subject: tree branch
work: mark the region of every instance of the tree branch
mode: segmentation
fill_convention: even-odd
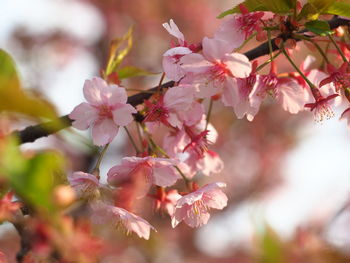
[[[19,137],[20,143],[24,143],[33,142],[37,139],[53,134],[61,130],[71,126],[73,120],[69,119],[68,115],[65,115],[56,120],[28,127],[20,131],[12,132]],[[267,41],[257,47],[245,53],[249,60],[253,60],[264,55],[269,54],[269,46]],[[150,93],[139,93],[128,98],[128,103],[134,106],[141,104],[144,100],[150,98],[152,94]],[[328,21],[331,29],[334,29],[340,26],[349,25],[350,21],[345,19],[335,17]],[[168,88],[174,86],[175,82],[174,81],[170,81],[161,85],[161,89]],[[275,37],[272,41],[272,46],[274,52],[280,48],[275,44]],[[292,36],[286,36],[280,35],[284,40],[292,38]],[[150,91],[156,90],[159,86],[150,89]],[[307,32],[305,30],[298,33],[301,33]],[[296,41],[300,41],[300,39],[295,39]]]

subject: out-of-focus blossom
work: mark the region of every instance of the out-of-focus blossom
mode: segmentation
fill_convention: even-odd
[[[192,227],[199,227],[207,223],[210,217],[209,210],[210,208],[219,209],[223,209],[227,204],[228,199],[225,193],[224,194],[220,188],[227,186],[225,183],[218,182],[209,184],[190,193],[184,196],[178,200],[175,207],[175,211],[172,217],[172,226],[175,227],[182,221],[183,221],[188,225]]]
[[[109,184],[116,186],[121,183],[126,182],[129,180],[137,180],[144,181],[145,185],[145,189],[146,193],[153,184],[159,186],[163,187],[167,187],[173,185],[179,179],[179,175],[176,172],[173,166],[177,164],[176,160],[162,158],[144,157],[145,158],[135,157],[124,157],[120,165],[113,166],[107,173],[108,179]]]
[[[151,225],[144,219],[122,208],[102,203],[103,202],[100,202],[92,204],[93,214],[93,220],[97,223],[111,223],[118,227],[122,227],[124,231],[128,234],[132,232],[136,233],[140,238],[149,239],[151,229],[155,230],[155,228]]]
[[[177,201],[177,200],[181,198],[181,196],[176,189],[173,189],[167,192],[166,192],[164,188],[160,187],[158,187],[156,193],[152,195],[148,195],[153,198],[154,198],[155,208],[156,211],[164,211],[171,216],[173,215],[175,206]]]
[[[79,172],[75,172],[69,176],[68,175],[68,180],[70,184],[76,192],[79,197],[87,198],[96,196],[97,195],[99,191],[100,185],[99,181],[95,175],[78,171]]]
[[[101,78],[96,77],[91,80],[86,80],[83,88],[84,96],[87,101],[76,106],[69,116],[74,121],[72,125],[78,129],[84,130],[91,126],[92,128],[92,136],[94,144],[100,146],[110,143],[118,133],[119,127],[128,125],[133,119],[132,114],[136,112],[135,108],[125,102],[127,102],[127,95],[125,89],[117,86],[118,85],[109,85]]]
[[[206,37],[202,40],[203,50],[203,55],[195,53],[186,55],[181,58],[181,64],[183,69],[189,74],[188,78],[185,77],[183,83],[192,83],[198,88],[197,97],[204,98],[209,97],[222,92],[222,90],[225,86],[229,86],[233,85],[232,81],[234,77],[243,78],[249,76],[251,69],[251,65],[248,58],[244,55],[239,53],[231,53],[231,46],[225,41],[217,39],[210,39]]]
[[[0,201],[0,222],[6,221],[11,219],[21,206],[22,205],[18,202],[14,202],[13,199],[14,194],[13,192],[9,192],[5,195],[4,195]]]

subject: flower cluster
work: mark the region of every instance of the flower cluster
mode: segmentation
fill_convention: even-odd
[[[110,168],[107,174],[107,185],[101,184],[98,166],[91,173],[75,172],[69,178],[70,183],[80,197],[90,199],[94,218],[98,220],[107,219],[124,228],[127,233],[134,232],[140,237],[148,239],[153,228],[146,220],[134,214],[133,201],[147,196],[155,200],[155,208],[169,214],[173,228],[182,221],[192,227],[198,227],[207,223],[210,217],[209,208],[222,209],[227,205],[227,197],[221,189],[227,185],[222,182],[213,182],[200,187],[194,180],[199,175],[212,176],[221,172],[224,165],[219,155],[210,148],[216,142],[218,135],[215,129],[209,122],[213,101],[221,101],[226,107],[231,107],[237,118],[252,121],[258,113],[263,101],[268,97],[275,99],[285,111],[294,114],[309,109],[314,112],[316,121],[321,121],[334,115],[329,103],[336,102],[337,97],[350,99],[350,88],[349,63],[345,62],[338,70],[332,65],[328,65],[328,73],[316,68],[310,69],[313,59],[310,55],[296,71],[288,74],[278,72],[270,49],[271,61],[260,66],[257,61],[250,61],[247,56],[238,52],[243,44],[256,33],[257,40],[271,38],[272,30],[266,28],[278,28],[283,32],[297,26],[294,22],[285,17],[267,12],[249,12],[245,5],[240,5],[241,12],[225,19],[212,38],[204,37],[200,44],[189,44],[173,20],[162,25],[178,42],[163,54],[163,70],[166,77],[176,83],[173,88],[163,89],[160,83],[157,92],[136,109],[127,102],[127,93],[124,88],[97,77],[86,81],[83,89],[86,100],[75,108],[69,116],[73,121],[73,127],[83,130],[91,127],[93,143],[98,146],[105,146],[104,151],[117,134],[120,126],[125,127],[134,120],[133,114],[138,114],[137,124],[142,145],[137,146],[136,142],[132,140],[136,152],[135,156],[124,157],[120,163]],[[290,54],[282,42],[281,49],[293,66]],[[266,74],[259,74],[260,69],[270,63],[270,71]],[[178,191],[180,179],[185,183],[186,191]],[[208,100],[210,105],[207,115],[203,104]],[[160,130],[164,131],[163,139],[156,140]],[[349,108],[341,116],[349,119]],[[105,191],[114,193],[103,196]]]

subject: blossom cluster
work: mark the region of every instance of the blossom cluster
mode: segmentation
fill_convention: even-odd
[[[173,20],[162,25],[168,33],[177,39],[177,43],[164,53],[162,65],[165,76],[176,83],[173,88],[166,89],[159,88],[156,93],[136,108],[128,103],[126,89],[98,77],[86,81],[83,88],[86,101],[77,106],[69,116],[73,121],[73,127],[83,130],[91,127],[93,144],[106,148],[116,136],[120,127],[125,127],[134,120],[133,115],[138,114],[137,122],[142,140],[142,148],[135,146],[136,156],[124,157],[120,163],[110,168],[107,174],[107,185],[100,183],[98,168],[91,172],[75,172],[68,178],[71,185],[81,198],[89,199],[94,220],[106,220],[122,227],[128,232],[134,232],[140,237],[148,239],[153,226],[144,219],[134,213],[132,201],[148,196],[154,199],[155,207],[170,215],[172,227],[176,227],[182,221],[192,227],[198,227],[208,223],[210,208],[223,209],[227,204],[228,199],[222,189],[227,185],[222,182],[213,182],[201,187],[194,181],[195,175],[213,176],[222,172],[224,164],[219,155],[210,148],[216,142],[218,135],[215,129],[210,123],[210,110],[206,113],[203,102],[209,100],[211,109],[212,101],[221,101],[225,106],[230,107],[239,119],[246,117],[248,121],[252,121],[258,113],[263,101],[268,97],[272,97],[287,112],[295,114],[308,109],[314,112],[316,122],[334,116],[331,103],[339,104],[350,99],[350,85],[349,62],[345,60],[339,69],[329,63],[327,72],[312,67],[314,57],[308,56],[296,71],[285,74],[277,72],[276,62],[272,58],[269,62],[270,70],[268,74],[259,74],[259,70],[264,66],[255,61],[250,61],[247,56],[238,51],[254,34],[259,41],[270,38],[268,28],[276,27],[283,32],[287,17],[277,15],[270,12],[249,12],[244,5],[240,5],[241,13],[225,18],[212,37],[204,37],[200,44],[189,44]],[[161,142],[157,142],[154,138],[160,128],[166,131]],[[184,183],[187,191],[178,191],[178,183],[181,179]],[[348,107],[342,115],[350,124],[350,112]],[[281,47],[287,57],[293,50],[287,50],[287,43]],[[116,194],[103,196],[107,190]],[[350,58],[348,51],[346,59]]]

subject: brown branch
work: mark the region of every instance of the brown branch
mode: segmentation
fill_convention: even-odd
[[[33,126],[30,126],[20,131],[13,132],[16,136],[17,134],[21,143],[33,142],[37,139],[48,136],[68,127],[70,127],[73,121],[66,115],[61,117],[57,120],[44,123]],[[253,60],[264,55],[269,54],[269,49],[268,42],[265,42],[257,47],[245,53],[249,60]],[[139,93],[128,98],[128,103],[134,106],[143,103],[144,100],[149,98],[153,94],[149,93]],[[334,17],[333,19],[328,21],[331,29],[334,29],[340,26],[349,25],[349,20]],[[161,85],[161,89],[171,87],[174,85],[174,81],[170,81]],[[272,39],[272,47],[274,51],[278,50],[279,48]],[[292,38],[292,35],[280,35],[284,40]],[[149,90],[156,90],[158,86]],[[296,41],[300,41],[300,39],[295,39]],[[305,30],[298,33],[306,32]]]

